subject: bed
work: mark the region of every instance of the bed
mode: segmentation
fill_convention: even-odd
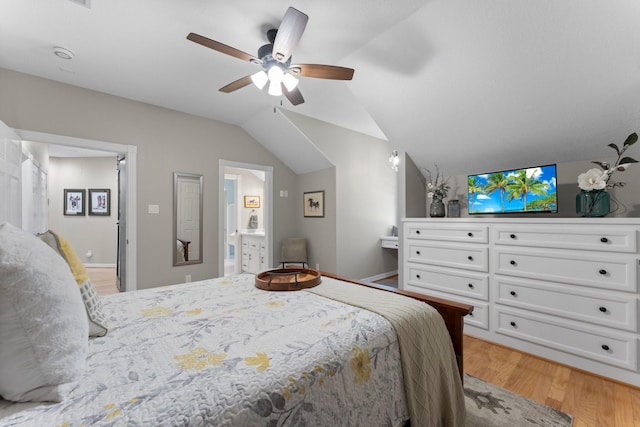
[[[87,338],[86,361],[78,378],[70,384],[65,396],[58,402],[29,401],[18,403],[0,399],[0,426],[179,425],[279,426],[320,425],[377,425],[402,426],[411,417],[411,425],[465,425],[461,376],[461,318],[471,308],[441,300],[430,301],[444,316],[423,302],[425,297],[407,298],[399,291],[388,288],[374,290],[333,275],[324,275],[319,287],[293,292],[268,292],[256,288],[253,274],[241,274],[233,276],[101,297],[101,310],[108,328],[106,335]],[[453,345],[448,330],[460,335]]]

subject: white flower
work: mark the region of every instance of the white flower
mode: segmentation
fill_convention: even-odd
[[[578,185],[580,189],[588,191],[605,189],[609,175],[607,171],[603,171],[596,168],[592,168],[586,172],[579,175],[578,178]]]

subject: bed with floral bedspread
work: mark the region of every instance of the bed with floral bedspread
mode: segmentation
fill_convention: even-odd
[[[108,335],[90,339],[84,375],[65,400],[58,403],[12,403],[0,400],[0,426],[93,426],[108,425],[153,426],[170,425],[260,426],[333,425],[358,426],[401,426],[410,416],[407,401],[398,339],[393,325],[380,314],[307,291],[287,292],[268,292],[254,288],[254,275],[240,275],[102,297],[103,308],[109,323]],[[456,402],[445,402],[441,413],[431,413],[426,420],[411,419],[412,425],[445,425],[458,423],[450,416],[465,410]],[[460,382],[442,385],[444,375],[433,379],[433,396],[445,393],[460,395]],[[314,289],[323,294],[323,286],[336,285],[336,279],[323,277],[323,283]],[[451,371],[450,355],[444,355],[442,370]],[[456,420],[465,420],[462,413]]]

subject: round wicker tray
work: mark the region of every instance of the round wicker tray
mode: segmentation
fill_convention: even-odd
[[[293,267],[288,268],[272,269],[257,274],[255,280],[255,286],[260,289],[270,291],[293,291],[317,286],[321,281],[321,275],[319,271],[307,268]]]

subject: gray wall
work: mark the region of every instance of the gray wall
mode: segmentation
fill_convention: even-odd
[[[217,276],[218,206],[218,159],[274,166],[274,192],[281,188],[296,188],[297,176],[278,159],[239,127],[77,87],[6,70],[0,68],[0,119],[13,128],[137,146],[138,274],[138,289],[180,282],[189,274],[196,280]],[[172,175],[174,171],[204,174],[204,185],[203,264],[178,267],[172,267]],[[274,247],[279,248],[279,243],[296,221],[295,198],[274,198]],[[149,204],[159,204],[161,213],[153,215],[147,213]]]
[[[116,156],[95,158],[50,158],[49,163],[49,228],[63,237],[71,243],[81,260],[86,264],[99,264],[116,265],[117,243],[117,214],[118,210]],[[110,216],[89,216],[89,189],[110,189],[111,195]],[[64,189],[85,189],[85,216],[65,216],[63,202]],[[87,251],[91,251],[92,256],[87,256]]]
[[[407,196],[406,194],[405,213],[406,217],[424,217],[426,214],[426,205],[427,201],[424,178],[421,173],[418,167],[413,161],[408,154],[405,157],[405,185]]]
[[[300,236],[289,236],[293,237],[303,237],[307,238],[309,265],[314,269],[318,264],[322,271],[337,272],[337,260],[336,253],[337,241],[336,182],[336,168],[329,168],[318,171],[300,175],[296,197],[296,214],[299,219],[297,228]],[[303,217],[303,192],[324,191],[324,202],[325,206],[324,217]]]
[[[398,209],[397,184],[398,174],[391,169],[388,160],[391,150],[388,142],[287,111],[286,115],[318,148],[335,166],[336,174],[336,247],[336,273],[353,278],[366,278],[397,269],[396,262],[392,257],[385,256],[380,246],[380,237],[390,234],[391,226],[397,223]],[[322,232],[331,233],[335,232],[326,221],[309,224]]]

